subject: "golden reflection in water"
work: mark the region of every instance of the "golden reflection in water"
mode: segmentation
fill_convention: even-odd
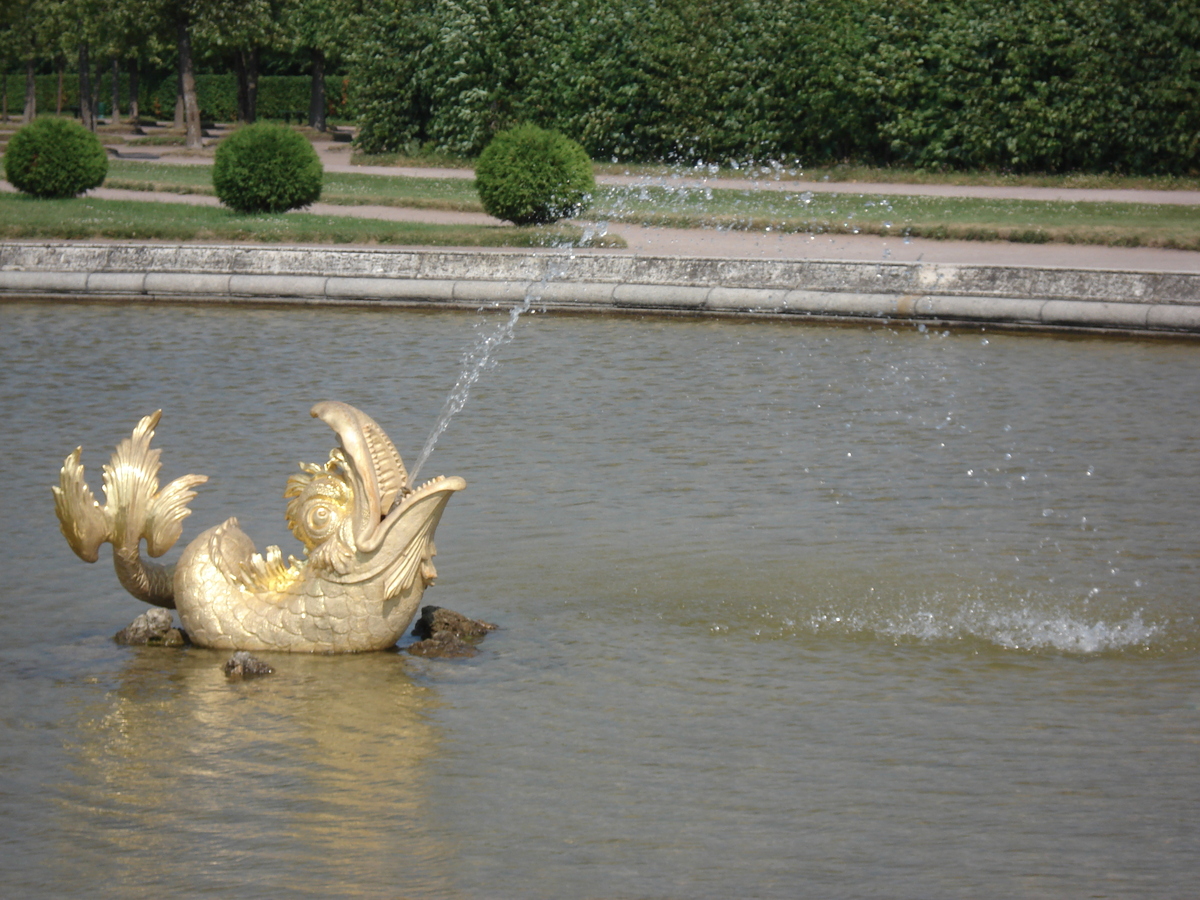
[[[84,710],[78,732],[73,775],[63,787],[62,874],[74,883],[93,882],[99,891],[127,897],[186,886],[197,894],[214,895],[246,891],[263,897],[277,891],[314,895],[411,896],[446,892],[439,873],[446,873],[453,851],[425,829],[429,801],[423,769],[439,742],[427,714],[436,699],[412,680],[407,659],[391,652],[337,657],[262,654],[278,670],[274,676],[242,682],[227,681],[221,668],[227,654],[211,651],[134,650],[101,704]]]

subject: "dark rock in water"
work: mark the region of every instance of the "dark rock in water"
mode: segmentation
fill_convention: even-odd
[[[245,651],[238,651],[224,664],[224,674],[230,678],[249,678],[273,674],[275,670],[270,666]]]
[[[450,633],[443,633],[423,640],[407,646],[408,653],[427,658],[469,658],[478,655],[478,650],[474,645]]]
[[[131,624],[114,635],[114,639],[117,643],[127,645],[183,646],[188,643],[186,635],[182,630],[173,626],[174,622],[172,614],[169,610],[156,607],[137,617]]]
[[[408,653],[428,658],[468,658],[477,655],[478,651],[475,645],[498,626],[472,619],[450,610],[432,605],[422,608],[422,613],[411,633],[422,640],[407,647]]]
[[[448,634],[463,639],[481,639],[498,627],[496,625],[472,619],[448,609],[430,605],[422,608],[422,613],[412,631],[413,636],[423,639],[433,638],[443,634]]]

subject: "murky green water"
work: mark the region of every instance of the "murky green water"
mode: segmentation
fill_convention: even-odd
[[[306,413],[315,399],[344,399],[372,413],[411,460],[423,444],[479,319],[468,315],[9,304],[0,307],[0,408],[6,427],[0,602],[0,882],[11,897],[346,896],[431,898],[1182,897],[1200,875],[1200,417],[1200,357],[1195,344],[715,322],[529,317],[443,438],[422,475],[462,474],[470,486],[451,501],[438,532],[440,581],[426,599],[501,624],[476,660],[446,663],[390,653],[351,658],[274,657],[276,677],[237,685],[225,682],[220,652],[118,648],[109,637],[140,611],[104,562],[87,567],[58,535],[49,489],[65,454],[82,442],[91,478],[141,415],[160,407],[164,476],[208,473],[183,538],[234,514],[256,541],[299,552],[283,522],[282,486],[298,460],[324,461],[333,435]]]

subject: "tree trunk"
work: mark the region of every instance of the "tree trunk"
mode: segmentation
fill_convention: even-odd
[[[60,54],[56,58],[57,82],[56,105],[56,114],[61,115],[64,103],[64,78],[66,66],[66,57]]]
[[[177,57],[177,82],[176,99],[174,115],[174,128],[177,130],[183,130],[185,126],[185,112],[183,78],[183,61],[182,57]]]
[[[120,63],[118,58],[114,56],[111,62],[112,84],[111,96],[112,102],[111,123],[114,125],[118,124],[120,116],[120,109],[119,105],[120,95],[119,85],[120,77]]]
[[[247,93],[248,109],[251,123],[257,120],[257,101],[259,82],[259,68],[260,48],[254,47],[250,52],[248,63],[248,89]]]
[[[0,121],[8,122],[9,118],[8,113],[8,80],[6,75],[0,75]]]
[[[92,86],[92,119],[97,127],[100,123],[100,116],[99,112],[101,103],[101,88],[104,69],[104,65],[102,61],[98,59],[96,64],[95,77]]]
[[[22,119],[23,123],[30,123],[36,116],[36,95],[35,62],[34,57],[29,57],[26,62],[26,77],[24,110]]]
[[[325,132],[327,127],[326,112],[325,59],[322,49],[312,48],[312,68],[309,119],[309,126],[320,132]]]
[[[235,65],[238,77],[238,94],[239,118],[246,123],[252,123],[256,121],[259,49],[256,47],[237,51]]]
[[[191,148],[198,148],[202,146],[200,119],[191,47],[190,24],[186,18],[179,18],[177,30],[180,67],[180,84],[183,96],[184,123],[186,130],[186,147]]]
[[[92,90],[90,82],[90,65],[88,47],[87,42],[81,42],[79,46],[79,107],[82,124],[91,131],[95,131],[95,122],[93,117],[92,96]]]
[[[129,91],[130,121],[136,129],[139,124],[140,114],[139,57],[135,55],[130,61],[129,68]]]
[[[248,123],[248,101],[247,78],[243,51],[237,50],[234,55],[234,63],[237,87],[237,122],[242,123]]]

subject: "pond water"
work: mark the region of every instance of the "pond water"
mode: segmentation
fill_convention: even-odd
[[[110,636],[144,609],[120,588],[107,560],[85,566],[59,536],[49,488],[65,455],[79,443],[96,489],[102,462],[142,415],[162,407],[163,477],[207,473],[183,539],[234,514],[257,543],[300,552],[283,521],[283,485],[298,460],[324,461],[334,436],[307,412],[316,399],[342,399],[370,412],[411,460],[421,447],[478,327],[492,328],[502,314],[18,304],[0,305],[0,406],[7,432],[0,594],[0,878],[11,897],[344,896],[425,898],[1182,897],[1200,875],[1200,417],[1200,354],[1185,342],[710,321],[528,316],[439,442],[423,473],[465,476],[438,529],[439,579],[425,600],[500,624],[473,661],[421,660],[399,652],[340,658],[272,656],[274,677],[228,684],[219,651],[117,647]]]

